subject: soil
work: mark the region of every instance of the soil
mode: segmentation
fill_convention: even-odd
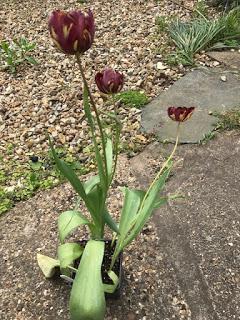
[[[105,240],[105,247],[104,254],[101,271],[103,283],[106,284],[113,284],[113,282],[109,276],[108,277],[108,272],[110,268],[111,262],[112,257],[115,249],[116,244],[114,241],[113,245],[111,240]],[[116,290],[115,290],[114,294],[110,294],[106,293],[106,297],[111,298],[120,298],[120,290],[122,278],[122,260],[123,254],[121,253],[116,260],[116,261],[112,269],[112,270],[119,278],[120,283]],[[78,266],[81,260],[81,258],[75,261],[75,268],[78,268]],[[81,246],[85,247],[87,241],[85,240],[79,242]]]

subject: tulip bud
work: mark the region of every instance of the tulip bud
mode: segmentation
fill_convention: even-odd
[[[99,90],[103,93],[106,94],[112,94],[117,93],[121,90],[123,86],[124,78],[122,74],[118,72],[111,69],[106,69],[102,72],[98,72],[95,77],[95,81]]]
[[[89,49],[93,43],[95,31],[95,27],[93,15],[90,9],[88,13],[84,13],[79,10],[68,12],[57,10],[52,12],[49,21],[49,27],[50,33],[54,43],[63,53],[72,55],[78,53],[83,53]]]
[[[173,120],[179,122],[183,122],[189,119],[191,116],[195,108],[193,107],[169,107],[168,110],[168,116]]]

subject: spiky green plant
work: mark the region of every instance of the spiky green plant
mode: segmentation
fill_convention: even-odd
[[[185,64],[193,64],[194,60],[194,55],[198,52],[204,49],[212,43],[214,38],[224,29],[224,25],[219,25],[218,21],[210,21],[203,17],[190,22],[182,22],[178,19],[173,22],[169,27],[169,32],[172,40],[178,49],[178,55],[182,56],[186,62]]]
[[[240,7],[232,10],[227,14],[213,20],[208,19],[202,15],[197,19],[187,22],[182,22],[178,19],[174,21],[169,25],[168,30],[171,38],[177,48],[177,55],[181,57],[184,64],[194,64],[194,55],[202,50],[210,49],[214,47],[221,48],[229,46],[229,41],[235,41],[234,46],[240,45],[240,27],[239,23],[240,15]]]

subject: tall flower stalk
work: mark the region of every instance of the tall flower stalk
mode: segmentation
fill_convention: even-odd
[[[79,68],[83,81],[84,86],[90,99],[92,105],[96,118],[101,137],[102,149],[104,160],[105,169],[105,173],[107,173],[107,168],[106,149],[105,139],[104,135],[101,122],[96,105],[93,97],[90,91],[81,62],[81,58],[79,53],[76,53],[76,57]],[[94,131],[92,131],[92,134],[95,135]],[[107,174],[106,175],[107,177]],[[108,182],[107,183],[108,185]]]
[[[90,10],[84,13],[78,10],[67,12],[57,10],[52,13],[49,22],[49,28],[51,36],[56,47],[65,54],[75,56],[83,81],[83,103],[85,115],[89,125],[93,142],[97,167],[97,174],[85,182],[81,181],[71,167],[58,157],[51,140],[49,139],[52,152],[57,167],[69,182],[82,200],[89,212],[87,217],[76,208],[62,213],[58,219],[58,229],[60,244],[57,251],[57,260],[38,254],[38,263],[46,277],[51,277],[54,273],[55,268],[59,268],[62,277],[73,283],[69,302],[70,316],[71,320],[103,320],[106,309],[105,293],[112,293],[116,290],[119,280],[117,275],[113,270],[117,258],[124,248],[136,238],[156,208],[160,207],[167,202],[168,198],[160,195],[168,178],[172,165],[172,160],[178,144],[180,123],[190,118],[195,108],[177,107],[168,107],[168,114],[171,119],[178,122],[176,142],[172,152],[146,191],[142,190],[131,189],[126,186],[124,190],[124,201],[118,223],[117,224],[109,212],[106,204],[109,189],[116,171],[120,140],[121,124],[117,116],[115,101],[114,104],[115,115],[108,114],[115,123],[111,139],[105,134],[98,109],[88,84],[82,64],[82,56],[91,46],[94,40],[95,28],[93,15]],[[109,68],[95,74],[96,85],[101,93],[114,101],[113,95],[117,93],[123,88],[124,78],[122,74]],[[104,283],[101,272],[105,248],[104,235],[104,229],[106,225],[111,229],[115,243],[115,247],[110,266],[107,272],[112,284]],[[86,225],[91,236],[85,247],[75,242],[70,242],[66,239],[78,228]],[[100,145],[97,140],[98,130],[100,134]],[[72,272],[76,273],[74,278]]]

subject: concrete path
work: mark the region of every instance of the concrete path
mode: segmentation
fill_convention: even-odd
[[[158,236],[156,240],[156,245],[166,263],[164,270],[159,266],[159,272],[163,274],[157,293],[153,298],[160,314],[156,319],[226,320],[240,319],[240,268],[240,170],[240,133],[233,132],[219,135],[207,145],[201,146],[181,145],[178,149],[175,169],[166,189],[170,193],[180,193],[185,195],[185,199],[174,201],[167,206],[157,211],[153,219],[158,231]],[[146,185],[150,175],[144,169],[144,164],[159,159],[160,155],[168,155],[172,146],[162,146],[156,143],[147,148],[142,154],[132,160],[131,164],[135,173],[142,185]],[[179,314],[174,316],[173,308],[169,303],[169,297],[175,293],[183,298],[175,301]]]
[[[180,142],[185,143],[197,143],[205,137],[213,128],[217,121],[217,118],[213,116],[213,112],[221,112],[239,106],[240,102],[240,77],[239,72],[234,69],[216,68],[211,69],[204,68],[194,70],[183,77],[176,82],[166,91],[161,94],[143,109],[142,122],[143,131],[156,134],[160,141],[174,141],[176,136],[176,127],[172,120],[168,118],[166,110],[170,106],[193,106],[197,108],[192,117],[188,122],[188,125],[183,127]]]
[[[115,301],[108,301],[106,320],[240,320],[240,279],[239,275],[240,255],[240,219],[239,215],[240,199],[239,195],[240,175],[240,133],[231,133],[223,133],[205,145],[180,145],[175,160],[175,167],[167,185],[167,192],[185,194],[185,199],[178,200],[158,210],[141,234],[124,252],[124,267],[125,277],[122,298]],[[52,190],[38,193],[35,197],[19,204],[0,218],[0,252],[1,258],[0,279],[0,320],[51,320],[56,319],[69,320],[68,304],[70,289],[63,281],[45,279],[39,269],[36,260],[36,253],[40,252],[55,257],[57,243],[57,218],[59,213],[73,206],[74,194],[69,185],[61,185]],[[119,187],[127,185],[131,187],[144,187],[155,174],[162,163],[173,147],[171,144],[163,145],[156,142],[130,161],[121,156],[119,163],[121,174],[116,178],[111,194],[110,203],[116,199],[120,209],[121,204]],[[116,211],[116,206],[111,212]]]

